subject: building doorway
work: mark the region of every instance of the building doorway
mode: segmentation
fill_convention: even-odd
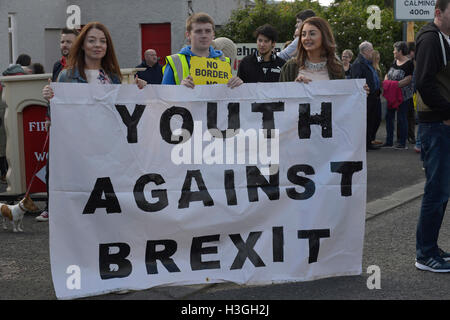
[[[144,60],[144,53],[146,50],[151,48],[156,50],[158,57],[158,61],[161,65],[165,65],[165,57],[171,54],[171,27],[170,23],[162,23],[158,24],[141,24],[141,59]]]

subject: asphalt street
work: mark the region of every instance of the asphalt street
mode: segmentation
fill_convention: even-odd
[[[436,274],[417,270],[414,266],[415,252],[415,230],[420,207],[422,186],[425,178],[419,155],[409,146],[409,150],[386,149],[367,152],[368,181],[367,186],[368,213],[366,219],[362,274],[357,276],[337,277],[305,282],[281,284],[266,286],[244,286],[228,283],[205,285],[161,287],[119,295],[111,294],[88,298],[90,300],[209,300],[221,299],[226,300],[355,300],[366,299],[373,300],[450,299],[450,287],[449,274]],[[48,223],[39,223],[35,221],[36,214],[28,214],[24,221],[24,233],[15,234],[10,231],[0,230],[0,300],[22,299],[29,300],[52,300],[56,299],[53,287],[49,260]],[[450,251],[450,219],[448,210],[440,233],[440,247]],[[378,266],[380,273],[380,289],[369,289],[367,283],[372,273],[367,272],[369,266]],[[380,128],[379,138],[383,138],[384,128]],[[396,196],[399,201],[392,201]]]

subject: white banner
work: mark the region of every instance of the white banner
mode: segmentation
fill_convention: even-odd
[[[333,276],[361,274],[366,198],[366,154],[365,150],[366,98],[362,80],[314,81],[307,85],[296,83],[269,83],[245,84],[232,90],[224,85],[196,86],[194,90],[181,86],[148,86],[141,91],[134,85],[98,85],[51,83],[56,96],[51,100],[52,122],[50,141],[50,246],[52,275],[57,298],[66,299],[96,295],[124,289],[138,290],[163,285],[203,284],[229,281],[241,284],[267,284],[289,281],[304,281]]]

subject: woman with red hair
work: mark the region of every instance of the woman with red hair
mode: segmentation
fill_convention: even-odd
[[[110,34],[107,28],[102,24],[98,22],[89,22],[82,30],[70,51],[66,68],[59,75],[57,81],[60,82],[83,83],[112,84],[121,84],[122,77]],[[53,91],[48,84],[43,90],[43,97],[48,100],[53,97]],[[147,83],[143,80],[136,77],[136,83],[139,88],[143,88]]]

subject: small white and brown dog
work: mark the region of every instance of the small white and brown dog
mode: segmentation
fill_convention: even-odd
[[[11,221],[13,228],[13,232],[23,232],[23,219],[25,212],[29,211],[30,212],[38,211],[39,209],[34,203],[28,195],[15,205],[0,204],[0,211],[3,218],[3,229],[7,230],[7,220]]]

